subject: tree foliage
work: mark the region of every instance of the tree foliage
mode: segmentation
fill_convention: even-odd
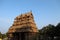
[[[2,34],[0,31],[0,38],[2,38],[2,39],[7,37],[7,34]]]
[[[43,38],[46,38],[44,39],[48,38],[47,39],[50,38],[50,40],[54,40],[54,37],[60,37],[60,23],[59,23],[55,26],[51,24],[48,25],[44,27],[40,30],[39,29],[40,37],[42,34]]]
[[[2,38],[2,33],[0,31],[0,38]]]

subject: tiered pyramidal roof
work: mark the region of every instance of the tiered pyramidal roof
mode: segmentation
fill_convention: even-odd
[[[14,19],[14,23],[12,25],[9,29],[8,33],[21,32],[38,32],[34,19],[32,12],[28,12],[24,14],[22,14],[18,16]]]

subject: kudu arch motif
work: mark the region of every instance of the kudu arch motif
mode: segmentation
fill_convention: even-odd
[[[9,28],[8,35],[8,40],[32,40],[35,35],[38,31],[36,25],[34,21],[34,18],[32,12],[28,12],[24,14],[22,14],[20,15],[15,18],[14,21],[13,25]]]

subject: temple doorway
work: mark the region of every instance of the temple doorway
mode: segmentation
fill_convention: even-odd
[[[25,38],[26,33],[24,32],[18,32],[20,33],[16,32],[18,33],[13,33],[14,37],[13,36],[14,39],[12,40],[26,40],[26,36]]]
[[[25,40],[26,39],[25,36],[26,34],[23,32],[20,33],[21,37],[21,40]]]

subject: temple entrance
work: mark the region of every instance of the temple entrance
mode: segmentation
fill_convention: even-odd
[[[26,36],[25,38],[26,33],[24,32],[18,32],[20,33],[16,32],[18,33],[13,33],[14,38],[13,36],[14,39],[12,40],[26,40]]]
[[[26,39],[25,36],[26,34],[23,32],[20,33],[21,37],[21,40],[25,40]]]

